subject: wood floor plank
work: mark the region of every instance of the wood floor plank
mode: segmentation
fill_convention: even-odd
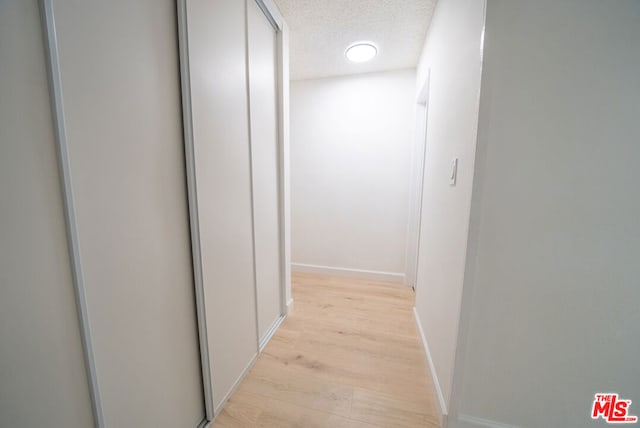
[[[391,395],[359,388],[355,389],[353,401],[352,410],[350,415],[352,419],[360,420],[387,427],[405,427],[409,428],[418,426],[438,428],[438,420],[433,412],[425,412],[424,408],[410,401],[400,399]]]
[[[246,427],[275,428],[355,428],[383,428],[377,425],[363,421],[359,421],[325,412],[307,408],[284,401],[247,392],[242,390],[238,390],[214,423],[214,427],[230,428],[235,427],[242,428]]]
[[[274,398],[312,409],[325,411],[336,415],[349,416],[353,395],[353,387],[326,381],[321,381],[305,376],[296,376],[285,369],[274,369],[268,364],[257,364],[241,387],[255,394]]]
[[[357,428],[420,427],[439,428],[435,408],[435,399],[413,317],[413,292],[402,284],[302,273],[293,275],[293,294],[295,306],[258,359],[254,366],[213,424],[213,428],[274,427],[353,427]]]

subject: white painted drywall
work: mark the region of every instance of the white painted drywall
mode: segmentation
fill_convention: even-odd
[[[420,244],[415,305],[431,354],[441,395],[441,412],[447,413],[451,390],[464,271],[475,152],[481,61],[481,37],[484,20],[484,2],[471,0],[440,0],[436,7],[418,69],[418,92],[430,70],[430,82]],[[459,158],[457,186],[449,186],[450,165],[453,158]]]
[[[474,192],[470,237],[469,270],[465,283],[465,300],[469,293],[471,311],[460,393],[460,414],[525,427],[603,427],[606,423],[589,419],[595,392],[619,392],[623,398],[632,400],[631,413],[640,416],[640,310],[640,198],[638,194],[640,150],[640,1],[601,2],[596,0],[540,1],[488,0],[477,165],[478,184]]]
[[[63,203],[52,122],[45,56],[38,1],[0,2],[0,427],[39,426],[84,428],[94,425],[81,343],[67,242]]]
[[[64,105],[66,114],[72,180],[77,210],[78,230],[99,383],[106,426],[150,426],[159,427],[196,426],[204,417],[189,239],[179,86],[175,2],[158,0],[93,2],[55,0],[54,7],[59,43]]]
[[[192,0],[187,2],[190,68],[194,139],[205,300],[215,407],[219,408],[258,352],[252,226],[251,183],[248,102],[246,64],[245,2],[232,0],[216,1]]]
[[[277,99],[277,70],[276,66],[277,52],[276,31],[264,13],[254,0],[248,0],[247,5],[247,18],[250,107],[251,153],[254,241],[254,250],[256,269],[256,292],[258,312],[258,333],[261,341],[265,338],[278,318],[282,315],[282,291],[283,277],[281,272],[282,262],[280,218],[279,159]]]
[[[404,70],[390,72],[291,82],[292,246],[293,265],[300,264],[392,273],[401,281],[405,267],[405,253],[410,186],[410,174],[415,102],[415,70]]]

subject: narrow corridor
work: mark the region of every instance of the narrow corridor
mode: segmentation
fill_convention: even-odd
[[[412,313],[413,293],[408,287],[399,284],[303,273],[295,273],[293,279],[294,308],[214,423],[212,427],[332,427],[438,427],[434,398],[426,364]]]

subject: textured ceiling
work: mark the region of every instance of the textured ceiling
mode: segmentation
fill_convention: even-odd
[[[435,5],[436,0],[275,0],[290,30],[290,44],[291,78],[295,80],[415,67],[417,63]],[[356,64],[348,62],[343,53],[350,44],[363,40],[373,41],[378,47],[378,54],[371,62]]]

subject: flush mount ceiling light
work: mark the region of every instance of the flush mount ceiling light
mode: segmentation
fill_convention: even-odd
[[[349,46],[345,51],[345,55],[350,61],[358,63],[368,61],[374,58],[377,54],[377,47],[371,42],[358,42]]]

